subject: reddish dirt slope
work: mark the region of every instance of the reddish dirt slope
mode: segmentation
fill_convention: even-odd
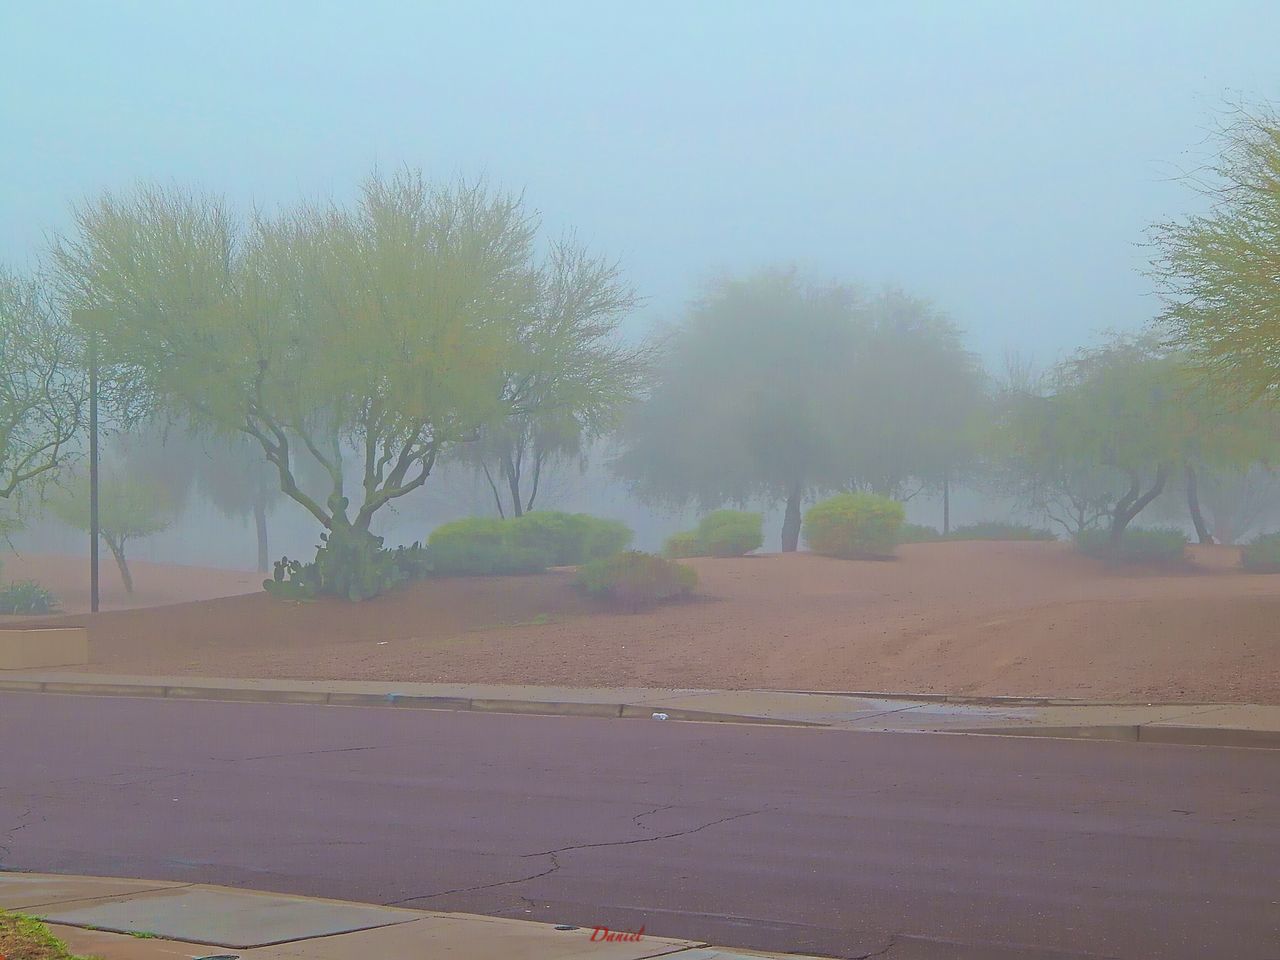
[[[701,575],[700,599],[642,614],[613,614],[595,610],[574,592],[571,573],[419,583],[367,604],[285,603],[261,595],[102,615],[91,624],[93,670],[113,672],[556,684],[901,691],[1155,699],[1280,702],[1280,578],[1236,573],[1231,548],[1195,548],[1196,567],[1180,573],[1110,571],[1058,543],[937,543],[905,546],[893,562],[846,562],[803,554],[692,562]]]

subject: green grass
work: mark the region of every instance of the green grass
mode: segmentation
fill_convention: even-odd
[[[63,942],[51,934],[44,924],[32,917],[0,911],[0,956],[13,960],[96,960],[91,957],[81,957],[71,954]]]

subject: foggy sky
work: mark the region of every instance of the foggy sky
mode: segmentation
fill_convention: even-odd
[[[5,142],[0,190],[0,260],[22,267],[67,219],[68,201],[145,178],[196,184],[263,207],[317,194],[343,197],[373,166],[415,165],[436,176],[485,174],[497,184],[525,191],[553,234],[570,225],[595,249],[618,257],[648,303],[638,320],[673,318],[711,272],[791,261],[817,276],[902,285],[935,301],[970,331],[972,344],[993,360],[1008,346],[1030,352],[1043,364],[1104,328],[1140,325],[1156,310],[1139,244],[1146,224],[1194,209],[1194,195],[1169,178],[1203,158],[1205,133],[1228,97],[1276,98],[1280,3],[1047,3],[695,2],[347,3],[65,3],[10,0],[1,6],[0,110]]]

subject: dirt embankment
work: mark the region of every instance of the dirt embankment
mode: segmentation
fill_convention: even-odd
[[[1155,571],[1118,573],[1076,554],[1065,544],[972,542],[907,545],[895,562],[846,562],[802,554],[691,561],[701,576],[698,600],[635,615],[600,612],[573,590],[571,572],[555,571],[536,576],[423,582],[365,604],[280,602],[261,594],[67,619],[90,624],[94,671],[232,676],[738,688],[869,690],[1153,699],[1280,702],[1280,578],[1237,573],[1231,548],[1194,548],[1195,567],[1173,574]],[[192,590],[215,586],[187,567]]]

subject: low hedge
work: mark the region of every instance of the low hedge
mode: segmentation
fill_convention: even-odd
[[[892,556],[905,515],[904,505],[889,498],[867,493],[847,493],[832,497],[813,506],[804,515],[802,533],[812,551],[825,555],[849,559],[872,559]]]
[[[693,569],[655,555],[637,551],[627,551],[613,556],[591,561],[580,569],[577,582],[581,589],[589,595],[622,609],[633,610],[679,599],[689,595],[697,585],[697,574]]]
[[[425,549],[427,565],[434,576],[503,575],[540,572],[553,563],[550,551],[516,543],[510,521],[496,518],[467,518],[442,525],[431,532]]]
[[[1006,523],[994,521],[983,521],[976,523],[958,526],[942,538],[948,540],[996,540],[1019,541],[1052,541],[1057,539],[1056,535],[1050,530],[1023,524]]]
[[[925,525],[905,523],[899,527],[897,542],[901,544],[911,543],[930,542],[942,539],[942,535],[936,528]]]
[[[433,576],[468,575],[502,575],[539,572],[547,567],[580,564],[619,553],[629,545],[634,533],[624,524],[583,514],[572,514],[550,511],[538,511],[515,518],[468,518],[441,525],[430,534],[425,550],[425,563]]]
[[[1109,530],[1097,529],[1082,531],[1076,538],[1077,549],[1085,555],[1115,563],[1171,565],[1183,562],[1187,538],[1184,532],[1175,528],[1130,528],[1125,531],[1116,545],[1111,544]]]
[[[1273,533],[1259,536],[1242,548],[1241,557],[1241,566],[1248,571],[1258,573],[1280,573],[1280,533]]]

